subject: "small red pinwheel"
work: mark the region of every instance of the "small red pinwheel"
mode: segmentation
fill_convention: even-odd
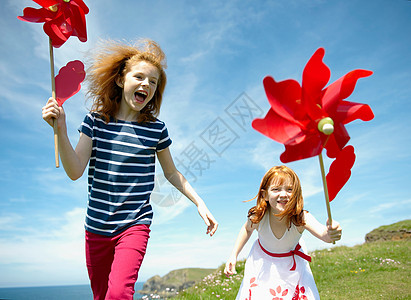
[[[315,156],[320,154],[323,148],[327,148],[327,155],[332,158],[336,157],[339,151],[346,145],[350,138],[344,125],[356,119],[367,121],[371,120],[374,116],[372,111],[368,105],[344,101],[353,91],[358,78],[370,76],[372,71],[362,70],[356,70],[352,71],[325,88],[330,78],[330,70],[322,61],[325,52],[323,48],[319,48],[307,63],[303,73],[302,87],[296,80],[288,80],[277,82],[271,77],[267,76],[263,82],[264,86],[271,108],[264,119],[256,119],[251,123],[254,129],[271,138],[285,145],[285,150],[280,157],[281,161],[285,163]]]
[[[49,46],[52,92],[52,97],[56,99],[56,84],[54,74],[54,56],[53,47],[58,48],[66,42],[70,36],[77,36],[81,42],[87,42],[86,21],[85,16],[90,11],[82,0],[32,0],[43,7],[38,9],[27,7],[23,11],[23,16],[16,17],[23,21],[39,23],[44,23],[43,28],[45,32],[49,37]],[[53,126],[54,132],[55,155],[56,167],[59,167],[58,139],[57,124],[55,121]],[[67,84],[71,84],[73,88],[77,89],[75,81],[74,83],[63,82],[60,86],[60,91],[65,90],[66,96],[70,94],[70,87],[65,89],[62,85]],[[79,77],[78,74],[72,78],[78,81]],[[71,69],[75,73],[78,68],[78,63],[75,70]],[[66,101],[60,98],[59,101]],[[80,87],[78,82],[78,88]]]
[[[44,23],[43,29],[50,38],[53,47],[58,48],[66,42],[70,36],[77,36],[82,43],[87,41],[86,23],[85,14],[88,14],[89,10],[88,8],[82,0],[32,0],[43,7],[38,9],[26,7],[23,12],[23,16],[19,16],[18,19],[29,22]]]

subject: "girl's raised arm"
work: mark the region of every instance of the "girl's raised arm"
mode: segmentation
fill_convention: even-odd
[[[304,228],[308,230],[312,234],[316,237],[328,243],[332,243],[334,241],[341,240],[342,230],[338,222],[332,219],[332,228],[329,224],[329,222],[327,219],[327,226],[324,225],[318,222],[315,217],[308,212],[304,212],[305,223]]]
[[[258,224],[253,224],[250,219],[247,219],[247,220],[241,229],[236,240],[234,247],[225,267],[224,272],[227,277],[236,273],[235,267],[237,260],[237,258],[239,254],[251,236],[253,231],[258,227]]]
[[[213,235],[217,229],[218,224],[211,213],[208,209],[204,202],[200,197],[195,191],[186,179],[176,168],[171,155],[169,148],[168,147],[165,149],[157,152],[157,156],[164,173],[164,175],[169,182],[196,205],[199,213],[202,218],[207,226],[207,234]]]
[[[48,101],[42,110],[43,119],[51,126],[53,126],[53,119],[58,122],[59,151],[61,160],[66,173],[70,179],[75,180],[81,177],[86,167],[91,155],[92,145],[92,139],[84,134],[80,133],[80,138],[75,150],[73,148],[69,140],[67,133],[66,121],[64,109],[58,106],[57,101],[50,97]]]

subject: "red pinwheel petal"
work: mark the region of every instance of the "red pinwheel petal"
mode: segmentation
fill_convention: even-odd
[[[59,24],[55,24],[55,21],[49,21],[51,22],[46,22],[43,26],[43,28],[46,34],[50,37],[52,44],[53,47],[58,48],[62,46],[67,40],[70,36],[70,33],[64,33],[61,27],[61,24],[59,27]]]
[[[264,119],[254,119],[252,123],[252,127],[259,132],[274,140],[283,144],[290,140],[294,138],[302,132],[299,126],[283,118],[274,111],[270,109]]]
[[[56,91],[56,95],[57,101],[60,106],[69,98],[78,92],[81,88],[81,83],[84,79],[86,74],[84,70],[84,64],[78,60],[74,60],[76,61],[71,61],[59,70],[59,74],[55,77]]]
[[[89,9],[85,3],[81,0],[72,0],[72,2],[78,5],[83,12],[84,14],[88,14],[89,13]]]
[[[358,69],[350,72],[336,81],[331,84],[324,90],[324,94],[322,98],[322,103],[320,104],[330,117],[338,110],[340,102],[345,99],[349,97],[352,93],[359,78],[370,76],[372,73],[371,71]]]
[[[334,127],[334,133],[327,137],[322,135],[322,140],[327,142],[326,143],[324,147],[327,151],[326,153],[328,157],[333,158],[334,158],[338,155],[348,142],[350,139],[350,137],[345,127],[342,123],[337,123]]]
[[[40,23],[45,22],[51,18],[52,18],[53,14],[53,13],[43,8],[37,9],[29,7],[26,7],[23,11],[23,16],[18,16],[17,18],[22,21]]]
[[[340,153],[342,148],[339,147],[335,139],[334,135],[330,135],[327,140],[325,148],[326,150],[326,155],[330,158],[334,158]]]
[[[351,175],[351,169],[354,164],[355,160],[354,146],[346,146],[339,154],[333,162],[330,167],[329,172],[326,177],[327,184],[329,197],[329,201],[331,202],[346,183]]]
[[[79,6],[75,3],[74,2],[71,6],[71,10],[72,14],[71,18],[73,33],[73,35],[77,36],[81,42],[86,42],[87,40],[86,22],[85,15],[83,11],[80,6]]]
[[[364,104],[345,101],[342,101],[340,105],[338,106],[337,111],[338,119],[342,119],[344,124],[346,124],[352,122],[353,120],[360,119],[364,121],[369,121],[373,119],[374,115],[371,109],[368,105]]]
[[[316,120],[321,119],[326,116],[321,108],[321,101],[322,91],[328,82],[330,78],[331,73],[328,67],[324,64],[322,60],[326,51],[322,48],[319,48],[313,55],[307,63],[305,67],[303,72],[302,87],[302,96],[303,104],[308,114],[312,120]]]
[[[51,6],[55,5],[59,3],[59,0],[32,0],[36,3],[45,8],[47,8]]]
[[[302,120],[305,116],[304,110],[301,104],[301,88],[298,82],[294,80],[288,80],[277,82],[272,77],[268,76],[264,78],[263,82],[266,94],[269,102],[273,110],[279,115],[283,118],[302,126],[298,120]]]
[[[286,163],[311,157],[319,155],[322,150],[322,145],[320,137],[317,135],[304,136],[304,140],[297,143],[292,143],[291,141],[285,145],[285,150],[280,156],[280,160],[284,163]]]

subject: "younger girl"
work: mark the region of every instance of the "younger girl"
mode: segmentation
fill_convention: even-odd
[[[133,299],[134,287],[147,245],[153,213],[149,200],[154,187],[155,157],[157,157],[167,179],[197,206],[199,214],[207,225],[207,234],[214,235],[218,224],[203,202],[180,172],[175,167],[169,149],[171,143],[165,123],[157,119],[166,82],[165,65],[165,56],[159,45],[150,40],[143,40],[140,46],[132,46],[108,42],[96,56],[88,72],[89,94],[93,100],[92,110],[85,118],[79,129],[80,137],[75,150],[68,140],[64,109],[58,106],[55,99],[50,98],[43,109],[43,119],[52,125],[53,119],[58,122],[59,149],[62,163],[68,176],[73,180],[81,177],[88,162],[88,205],[85,224],[86,234],[86,261],[94,299]]]
[[[336,221],[332,221],[332,227],[322,225],[309,213],[303,210],[303,198],[299,179],[293,170],[285,166],[278,166],[270,169],[264,176],[257,197],[257,205],[251,208],[248,213],[248,219],[241,229],[230,257],[226,264],[224,272],[227,277],[235,273],[235,267],[238,255],[250,237],[254,229],[258,229],[258,239],[253,245],[245,265],[244,277],[236,299],[256,299],[260,300],[269,299],[320,299],[308,262],[312,259],[301,249],[299,242],[302,232],[306,229],[316,237],[328,243],[341,239],[341,228]]]

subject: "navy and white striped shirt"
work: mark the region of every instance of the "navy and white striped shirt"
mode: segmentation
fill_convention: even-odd
[[[149,200],[154,186],[155,164],[155,152],[167,148],[171,143],[165,123],[161,121],[143,123],[111,120],[108,124],[95,113],[88,113],[78,130],[91,138],[93,143],[88,174],[88,205],[85,226],[87,231],[108,236],[113,236],[133,225],[140,224],[151,224],[153,213]]]

